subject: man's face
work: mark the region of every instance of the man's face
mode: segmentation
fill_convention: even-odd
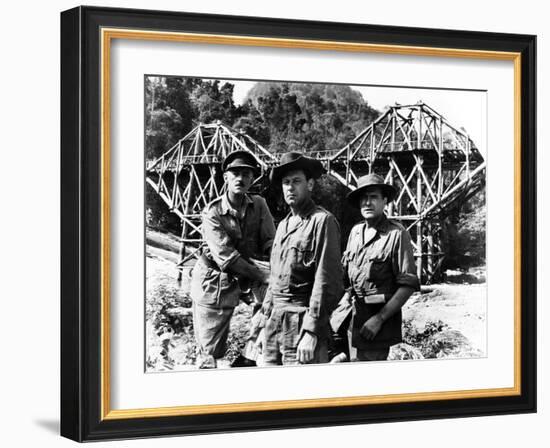
[[[235,194],[246,194],[251,186],[254,179],[254,173],[252,169],[248,168],[235,168],[227,170],[224,174],[224,180],[227,186],[228,192]]]
[[[282,178],[282,187],[284,200],[290,207],[296,207],[305,201],[310,198],[314,183],[313,179],[307,179],[305,173],[301,170],[294,170],[286,173]]]
[[[359,203],[360,210],[362,215],[365,219],[376,219],[382,216],[384,212],[384,209],[387,204],[387,198],[383,196],[383,193],[381,189],[377,187],[372,187],[366,189],[364,193],[360,196]]]

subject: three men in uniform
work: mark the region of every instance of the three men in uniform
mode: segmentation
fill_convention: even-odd
[[[203,232],[206,246],[193,271],[191,294],[193,301],[195,334],[199,348],[198,367],[215,367],[217,359],[224,356],[231,317],[244,289],[242,283],[269,284],[260,315],[254,319],[255,325],[264,328],[260,334],[255,327],[253,333],[261,336],[257,344],[262,350],[263,365],[322,363],[328,362],[328,345],[335,326],[348,325],[351,360],[386,360],[390,346],[401,341],[401,308],[413,292],[419,289],[410,237],[401,224],[386,217],[383,209],[395,196],[395,189],[378,175],[370,174],[359,179],[358,187],[346,197],[352,206],[359,208],[364,220],[352,229],[345,252],[341,257],[339,224],[331,213],[314,203],[311,197],[315,181],[324,171],[320,162],[296,152],[285,153],[271,174],[271,183],[280,187],[290,212],[279,224],[276,231],[266,202],[262,197],[247,195],[259,167],[254,155],[245,151],[238,151],[229,155],[222,165],[228,192],[208,205],[203,214]],[[266,257],[271,250],[269,278],[254,260]]]

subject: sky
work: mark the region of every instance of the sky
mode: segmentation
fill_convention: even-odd
[[[397,103],[404,105],[416,103],[422,101],[444,116],[454,127],[459,128],[463,127],[471,137],[482,154],[486,153],[486,145],[484,139],[484,129],[486,109],[484,105],[485,92],[459,90],[425,89],[398,87],[370,86],[351,86],[354,90],[358,90],[371,107],[381,111],[387,106]],[[257,81],[226,80],[235,85],[234,92],[234,100],[236,104],[241,104],[249,90],[255,85]]]

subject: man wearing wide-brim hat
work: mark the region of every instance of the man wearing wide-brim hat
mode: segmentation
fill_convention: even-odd
[[[222,163],[223,175],[227,192],[207,205],[202,214],[202,231],[205,242],[201,255],[193,269],[190,292],[193,303],[194,331],[199,351],[196,364],[200,368],[213,368],[217,366],[217,360],[225,355],[231,317],[243,293],[243,284],[267,284],[268,275],[254,260],[267,259],[271,250],[275,229],[273,219],[265,200],[258,195],[249,195],[248,191],[260,169],[258,162],[253,154],[244,150],[230,153]]]
[[[343,292],[339,226],[333,214],[314,203],[311,196],[315,181],[324,171],[320,162],[297,152],[290,152],[283,155],[278,166],[273,169],[271,175],[272,183],[281,187],[284,199],[291,211],[278,225],[271,254],[271,273],[268,291],[262,308],[266,317],[263,359],[265,365],[319,363],[328,361],[328,337],[330,333],[329,317]]]
[[[402,341],[402,317],[401,308],[415,290],[419,290],[419,280],[417,276],[412,244],[409,233],[398,221],[387,218],[384,211],[389,202],[396,198],[396,190],[392,185],[385,183],[383,178],[376,174],[368,174],[358,180],[357,188],[348,194],[347,199],[351,205],[359,209],[364,219],[351,230],[346,249],[343,256],[344,282],[347,293],[331,317],[331,322],[334,332],[345,320],[348,313],[352,313],[349,335],[351,344],[350,353],[352,360],[369,361],[386,360],[391,346]]]

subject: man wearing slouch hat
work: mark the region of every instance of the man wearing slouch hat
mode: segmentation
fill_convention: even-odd
[[[271,273],[268,288],[262,310],[266,318],[263,360],[265,365],[284,365],[328,362],[329,317],[342,294],[342,274],[339,225],[332,214],[314,203],[311,197],[315,179],[323,173],[321,162],[290,151],[282,156],[279,166],[275,167],[271,174],[271,182],[282,187],[283,197],[291,212],[278,224],[271,255]]]
[[[410,236],[408,232],[398,221],[387,218],[384,212],[385,206],[396,197],[396,190],[392,185],[386,184],[381,176],[373,173],[360,178],[356,189],[347,195],[350,204],[359,209],[364,219],[351,230],[343,257],[344,275],[344,284],[347,292],[331,317],[332,328],[336,332],[343,322],[347,322],[351,312],[352,315],[349,336],[351,344],[350,353],[351,360],[368,361],[377,361],[386,360],[391,346],[402,341],[402,314],[401,309],[413,292],[420,289]]]

